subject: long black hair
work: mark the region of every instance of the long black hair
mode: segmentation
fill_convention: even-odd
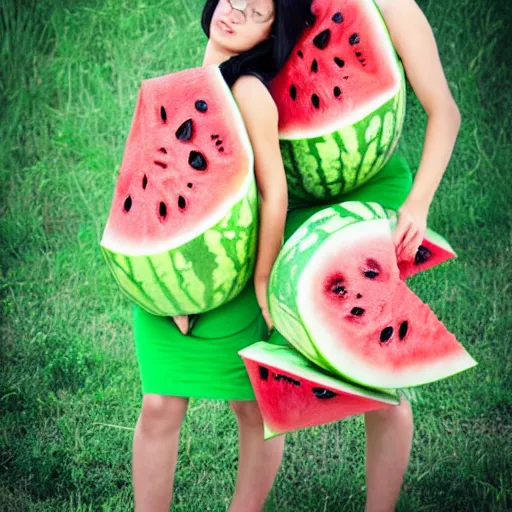
[[[244,74],[255,74],[259,76],[266,82],[272,80],[282,67],[293,49],[305,27],[314,23],[314,17],[311,11],[312,0],[274,0],[274,18],[270,37],[253,48],[233,57],[221,65],[221,69],[226,80],[231,87],[238,77]],[[211,21],[219,0],[206,0],[202,14],[201,23],[206,36],[209,37]]]

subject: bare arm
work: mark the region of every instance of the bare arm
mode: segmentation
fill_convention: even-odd
[[[252,145],[255,157],[255,173],[260,196],[260,216],[259,239],[255,275],[255,286],[259,304],[270,328],[270,319],[268,315],[266,293],[269,276],[282,244],[288,200],[286,179],[278,139],[278,115],[276,106],[270,94],[265,87],[255,76],[242,76],[233,87],[233,93],[242,114]]]
[[[460,113],[449,88],[442,66],[432,29],[423,13],[414,0],[379,0],[378,3],[391,35],[394,45],[402,60],[410,84],[428,116],[424,145],[420,165],[416,174],[413,186],[404,206],[405,211],[410,209],[412,216],[424,217],[425,227],[428,210],[450,159],[460,126]],[[402,247],[416,245],[412,253],[421,242],[425,230],[420,225],[420,233],[413,234],[397,229],[395,233],[397,243],[402,242]]]

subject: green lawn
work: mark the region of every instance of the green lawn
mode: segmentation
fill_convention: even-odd
[[[133,345],[129,302],[118,291],[98,249],[138,90],[140,80],[200,64],[205,40],[199,25],[201,0],[0,0],[0,116],[1,307],[0,458],[0,511],[63,511],[130,510],[132,502],[130,475],[132,431],[141,402],[139,376]],[[512,511],[511,457],[512,349],[512,209],[512,139],[511,3],[498,0],[420,0],[437,37],[446,73],[464,120],[455,153],[432,206],[429,225],[450,239],[460,258],[411,281],[411,285],[479,361],[479,367],[443,382],[423,387],[414,405],[416,430],[411,462],[399,506],[399,511]],[[289,435],[284,461],[266,510],[284,512],[363,511],[364,496],[364,438],[361,417]],[[175,490],[175,511],[224,511],[233,491],[237,451],[237,430],[234,418],[224,402],[193,400],[183,429]],[[402,149],[416,167],[421,153],[425,116],[411,93]]]

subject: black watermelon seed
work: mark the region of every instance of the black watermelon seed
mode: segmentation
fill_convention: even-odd
[[[312,389],[313,393],[317,398],[322,399],[327,399],[334,398],[338,394],[334,392],[323,388],[316,387]]]
[[[330,291],[335,294],[338,295],[343,295],[346,293],[346,289],[345,288],[341,283],[342,282],[336,282],[331,285]]]
[[[360,316],[363,315],[365,310],[363,308],[355,307],[353,309],[352,307],[351,314],[352,314],[356,316]]]
[[[125,212],[129,212],[131,208],[132,204],[132,201],[131,196],[128,196],[125,200],[123,207],[123,208]]]
[[[207,165],[206,159],[204,157],[200,152],[192,151],[191,151],[189,155],[189,159],[188,162],[190,166],[196,170],[200,171],[204,171],[206,169]]]
[[[144,173],[142,184],[142,188],[145,190],[147,186],[148,182],[147,176]]]
[[[162,105],[160,111],[161,120],[162,119],[164,123],[167,121],[167,114],[165,109]]]
[[[186,201],[184,197],[183,196],[179,196],[178,201],[178,205],[180,209],[185,209],[186,207]]]
[[[295,102],[297,95],[297,90],[295,85],[293,83],[290,87],[290,96]]]
[[[214,140],[220,137],[218,136],[220,135],[214,134],[212,136],[211,134],[211,139]]]
[[[311,97],[311,100],[313,105],[317,110],[320,106],[320,101],[319,97],[315,94],[314,93]]]
[[[303,58],[303,52],[299,50],[297,53],[297,55],[301,58]]]
[[[400,325],[399,330],[399,337],[402,341],[406,335],[408,331],[408,323],[407,321],[403,321]]]
[[[189,119],[184,122],[181,125],[175,133],[177,139],[183,142],[190,140],[192,136],[193,132],[193,124],[192,119]]]
[[[362,298],[362,296],[359,292],[356,296],[358,298]]]
[[[335,57],[334,60],[337,66],[341,68],[344,67],[345,63],[343,60],[337,57]]]
[[[415,256],[414,264],[422,264],[429,260],[432,256],[432,252],[429,249],[422,245],[420,245]]]
[[[217,150],[220,152],[224,152],[224,149],[225,148],[221,147]]]
[[[374,279],[374,278],[378,277],[379,273],[375,271],[371,270],[363,272],[363,274],[364,276],[370,279]]]
[[[341,90],[340,88],[336,86],[337,87],[335,87],[333,92],[334,92],[335,97],[339,97],[341,94]]]
[[[187,183],[187,187],[190,188],[194,187],[193,186],[193,184],[191,183]]]
[[[330,36],[331,34],[330,29],[326,29],[317,35],[313,40],[313,42],[314,46],[321,50],[326,48],[328,45],[330,40]]]
[[[382,342],[386,342],[389,341],[389,340],[393,334],[393,327],[389,326],[387,327],[381,331],[380,337],[380,341]]]
[[[167,154],[167,150],[166,149],[162,147],[162,148],[159,149],[159,151],[165,154]]]
[[[331,19],[332,19],[333,22],[338,23],[342,23],[343,21],[343,16],[341,12],[338,12],[334,14]]]
[[[360,43],[360,38],[359,34],[355,33],[351,35],[349,39],[349,44],[351,45],[355,45]]]
[[[296,386],[300,386],[300,381],[297,380],[285,375],[274,373],[273,374],[274,380],[278,381],[283,380],[287,382]]]
[[[163,163],[165,162],[158,161],[154,161],[154,164],[164,169],[168,168],[167,167],[167,164]]]
[[[262,366],[259,366],[259,373],[260,377],[262,380],[266,380],[268,379],[269,371],[268,369]]]
[[[347,80],[349,77],[350,76],[343,76],[343,79]]]
[[[314,60],[313,61],[311,67],[311,71],[314,73],[318,72],[318,63],[316,59]]]
[[[358,57],[360,57],[362,55],[361,52],[357,51],[356,53],[355,51],[355,55]]]
[[[167,208],[165,204],[166,203],[160,202],[159,207],[159,214],[161,218],[165,220],[165,219],[167,215]]]
[[[217,145],[215,146],[220,146],[222,144],[222,140],[218,139],[220,140],[217,140],[215,144]]]
[[[195,107],[198,111],[203,113],[207,111],[208,110],[208,106],[205,100],[199,100],[195,102]]]

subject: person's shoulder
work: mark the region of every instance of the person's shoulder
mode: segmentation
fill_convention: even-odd
[[[387,17],[400,17],[398,16],[407,17],[408,12],[412,9],[415,10],[419,10],[416,0],[374,0],[377,6],[386,20]]]
[[[232,87],[232,93],[240,109],[244,115],[244,117],[249,116],[252,118],[265,118],[271,116],[277,116],[277,107],[269,91],[260,79],[253,75],[242,75],[236,81]]]

